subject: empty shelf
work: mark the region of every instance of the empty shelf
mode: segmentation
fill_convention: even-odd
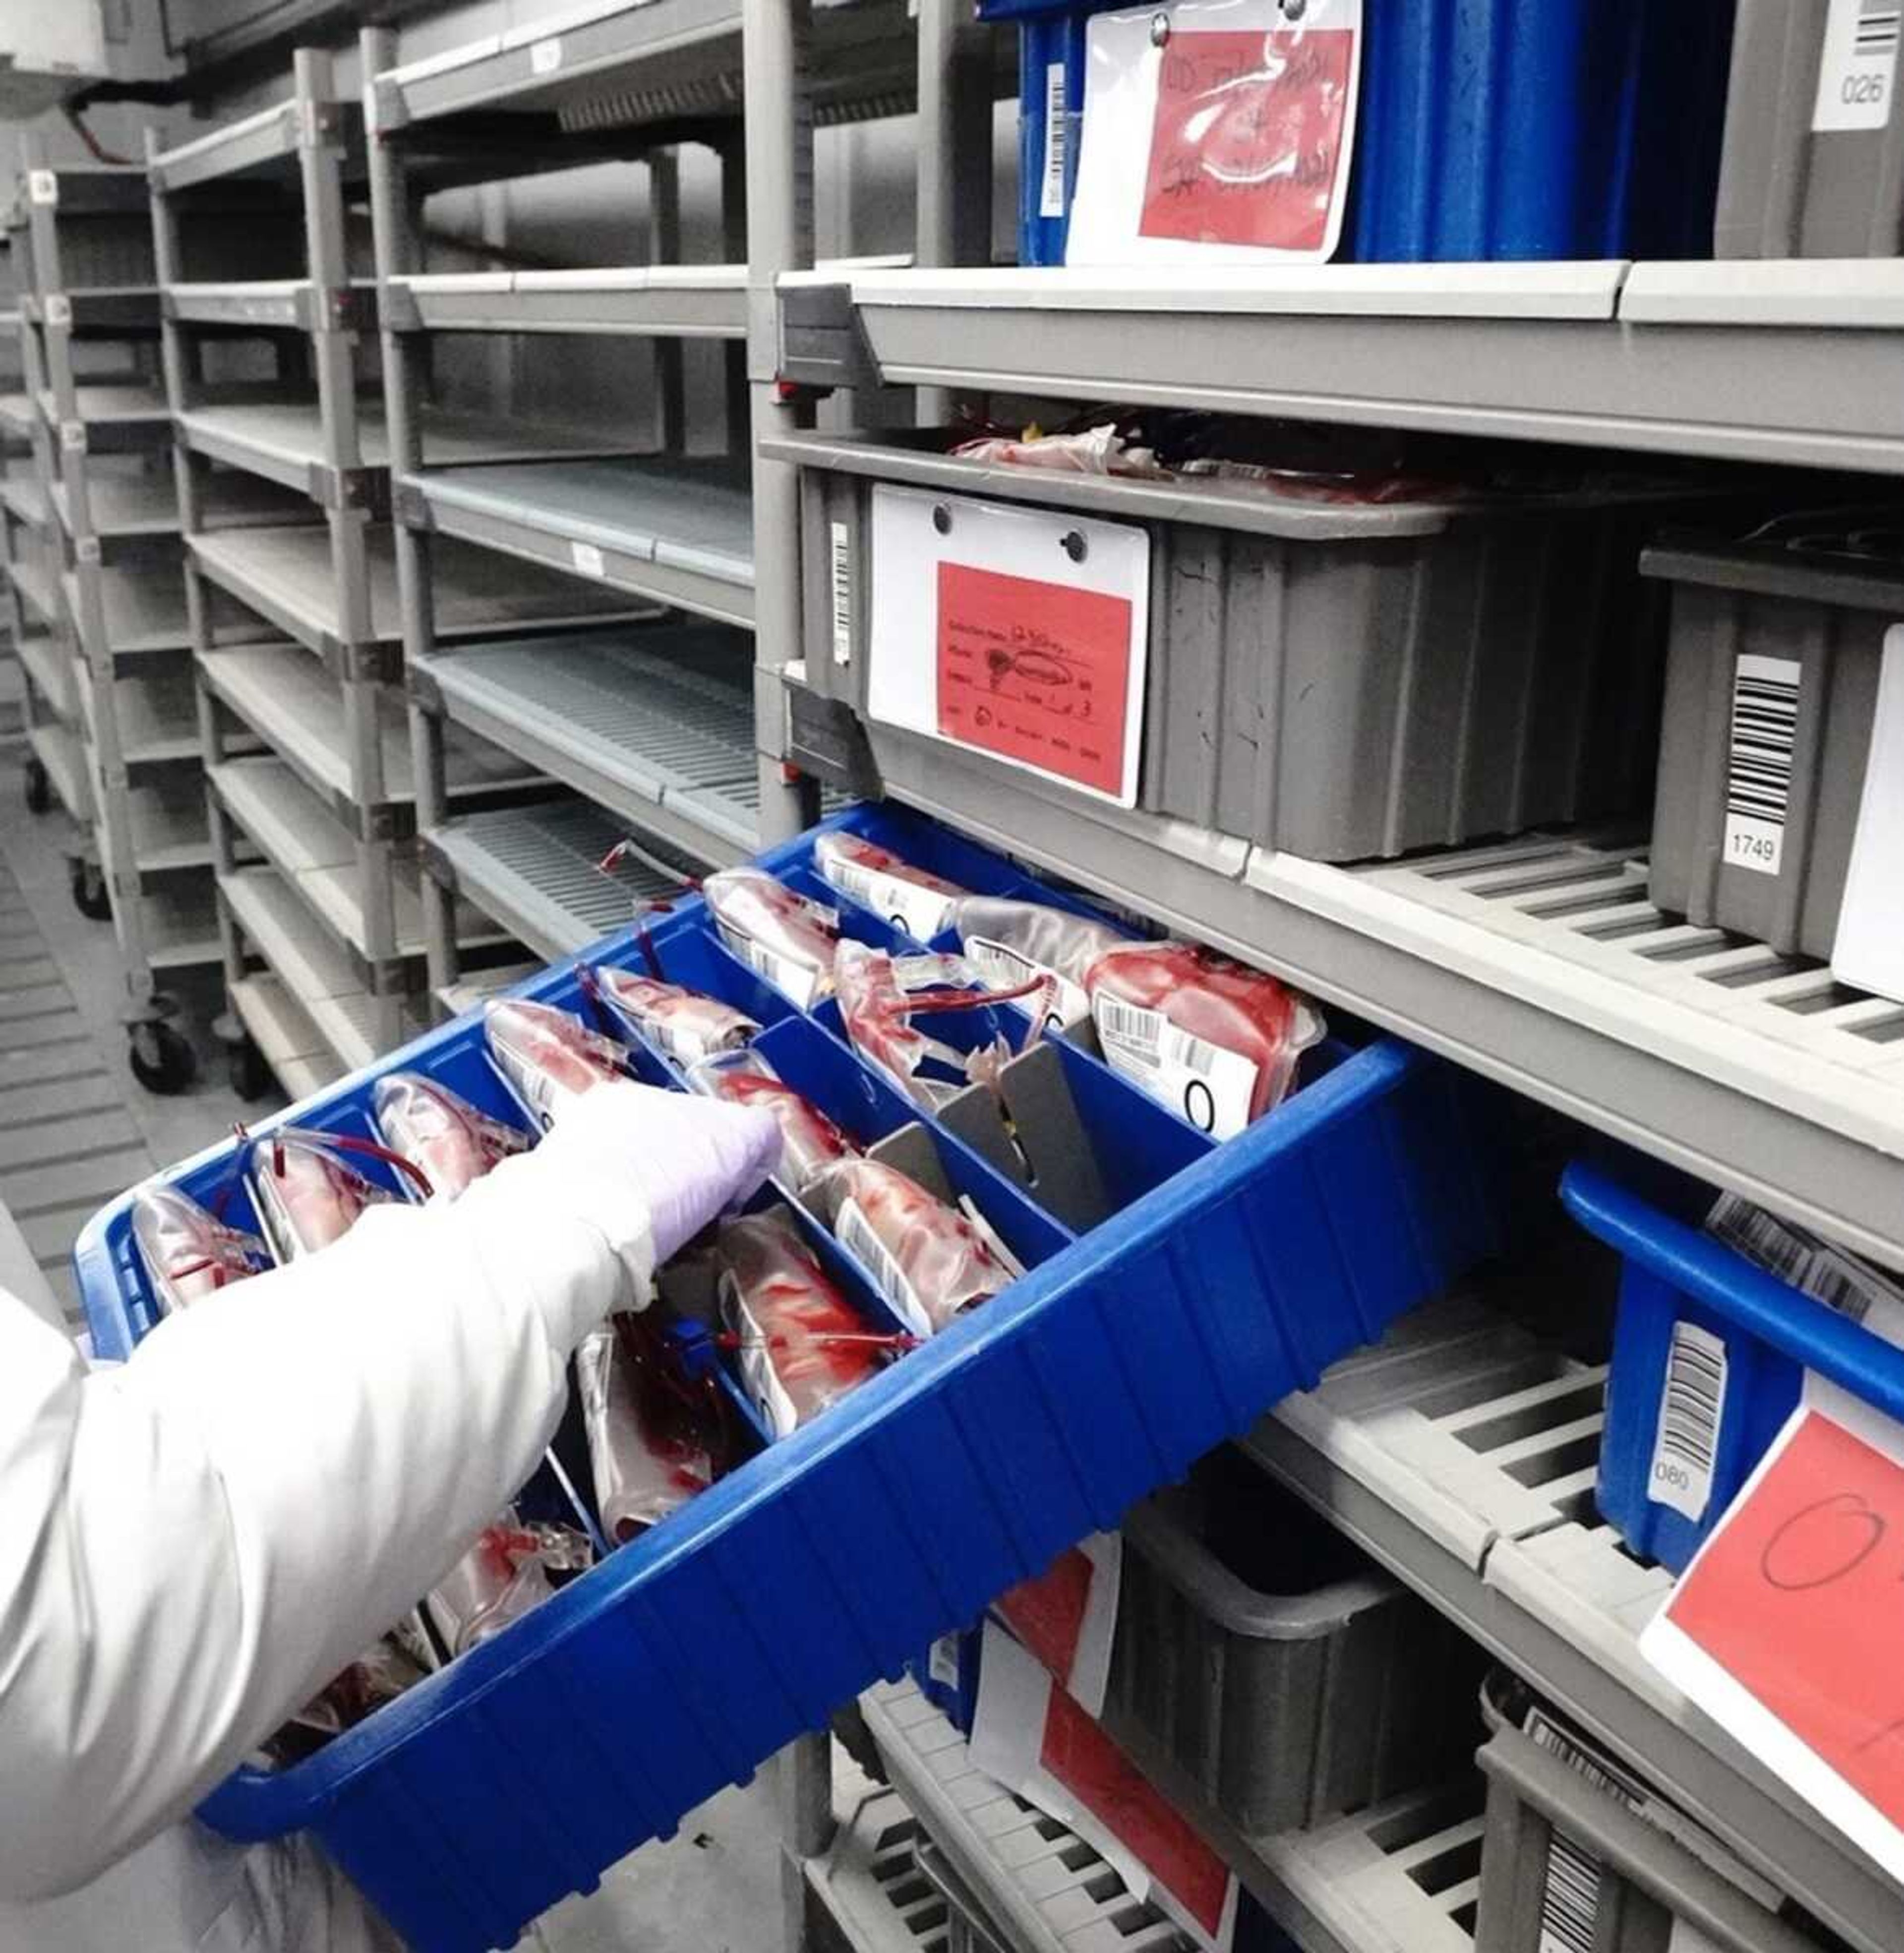
[[[169,425],[172,416],[163,387],[155,383],[83,384],[75,390],[77,418],[89,425]],[[52,390],[42,389],[37,397],[40,412],[49,423],[58,420],[57,408]]]
[[[386,1048],[379,1018],[398,1008],[395,999],[374,998],[362,986],[352,959],[321,929],[299,894],[273,868],[263,867],[240,869],[218,876],[217,886],[240,929],[308,1016],[331,1054],[347,1071],[362,1067]]]
[[[176,565],[146,570],[116,565],[95,565],[64,573],[64,597],[70,614],[83,631],[86,615],[80,579],[89,574],[98,578],[104,626],[104,643],[85,644],[89,655],[102,657],[109,651],[115,658],[190,650],[191,638],[183,581]]]
[[[172,316],[186,322],[227,327],[280,328],[309,331],[346,328],[374,330],[377,314],[374,283],[359,281],[334,303],[308,277],[289,278],[180,283],[168,287],[166,296]]]
[[[142,876],[208,868],[213,860],[202,785],[195,775],[155,775],[127,787],[127,827],[132,837],[136,866]]]
[[[45,491],[36,477],[16,469],[0,478],[0,503],[11,518],[35,529],[44,528],[49,519],[49,508]]]
[[[205,576],[340,671],[352,642],[393,645],[400,643],[402,627],[392,531],[375,525],[367,532],[371,629],[368,638],[354,641],[346,634],[338,601],[338,583],[330,532],[325,525],[305,524],[233,529],[193,534],[188,541],[194,560]],[[451,637],[486,630],[559,628],[628,612],[625,600],[569,576],[525,570],[480,550],[448,541],[434,550],[431,566],[437,632]]]
[[[39,695],[58,719],[70,726],[76,722],[78,710],[74,672],[70,649],[64,639],[47,632],[20,638],[14,647],[20,663]]]
[[[751,503],[744,476],[725,459],[624,457],[422,470],[402,483],[427,504],[432,525],[440,531],[595,578],[627,591],[739,625],[751,625],[754,607]]]
[[[188,672],[116,681],[110,689],[121,763],[129,768],[198,760],[202,753],[195,702]],[[97,728],[92,721],[95,687],[86,686],[81,691],[95,747],[98,745]]]
[[[144,964],[154,971],[205,967],[222,961],[221,940],[218,932],[215,892],[209,877],[170,878],[146,889],[139,898],[139,919]]]
[[[746,334],[747,271],[744,265],[616,267],[560,271],[422,274],[394,281],[388,302],[390,324],[400,330],[465,330],[508,333],[584,332],[740,339]]]
[[[211,691],[292,767],[345,826],[356,829],[360,810],[355,801],[343,694],[340,685],[300,650],[279,645],[257,645],[215,650],[201,655],[199,667]],[[414,801],[414,779],[407,719],[401,699],[387,692],[380,695],[384,789],[360,811],[380,815]],[[536,773],[506,753],[466,738],[452,741],[446,763],[451,796],[533,783]]]
[[[180,528],[176,484],[171,470],[108,475],[96,465],[88,470],[87,500],[93,532],[103,538],[176,535]],[[266,481],[248,475],[218,473],[199,484],[202,519],[211,527],[294,520],[303,506]],[[52,491],[53,503],[69,531],[74,528],[64,484],[55,483]]]
[[[321,416],[315,396],[253,390],[246,397],[215,400],[191,407],[177,418],[179,435],[193,450],[311,494],[320,494],[329,470]],[[543,426],[494,416],[425,409],[421,422],[424,459],[431,466],[528,458],[553,454],[594,454],[628,447],[627,437],[611,439],[584,431]],[[358,435],[362,467],[382,470],[390,465],[389,441],[380,401],[362,398],[357,404]]]
[[[49,625],[58,623],[61,613],[58,581],[52,569],[40,556],[16,556],[7,566],[8,575],[21,598],[42,622]]]
[[[515,938],[547,961],[566,957],[628,923],[640,901],[669,899],[681,885],[631,857],[605,871],[599,864],[625,834],[627,824],[584,800],[568,801],[471,813],[423,836],[430,870],[512,931]]]
[[[42,722],[30,725],[26,733],[31,751],[46,773],[58,801],[75,821],[83,823],[90,819],[90,784],[80,739],[74,731],[55,722]]]
[[[279,102],[164,152],[152,159],[151,171],[154,183],[168,193],[249,171],[284,164],[297,154],[299,121],[297,102],[293,99]]]
[[[411,689],[418,700],[562,781],[639,829],[655,834],[704,861],[734,862],[758,847],[758,782],[752,698],[751,647],[743,637],[705,626],[647,629],[471,646],[411,661]]]
[[[487,969],[464,972],[453,981],[437,986],[434,993],[436,1002],[448,1015],[453,1017],[479,1005],[489,997],[543,973],[543,964],[535,962],[501,964]]]
[[[401,980],[399,970],[376,968],[371,957],[365,914],[363,874],[352,834],[288,763],[273,756],[225,760],[208,770],[207,779],[230,815],[288,885],[295,888],[321,923],[356,961],[359,982],[367,989],[395,987]],[[425,952],[425,931],[415,857],[403,852],[393,861],[396,942],[393,964],[418,959]],[[508,939],[471,911],[459,917],[459,939],[474,946]]]
[[[343,1075],[343,1067],[337,1061],[312,1017],[275,973],[266,971],[251,973],[228,986],[229,999],[245,1030],[284,1092],[294,1102],[330,1086]]]

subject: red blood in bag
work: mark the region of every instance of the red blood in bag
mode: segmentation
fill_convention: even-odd
[[[788,1223],[774,1218],[756,1215],[730,1221],[719,1230],[714,1251],[724,1270],[723,1310],[729,1329],[739,1337],[741,1371],[775,1437],[785,1436],[876,1373],[892,1343],[869,1327],[828,1280],[816,1256]]]
[[[258,1237],[223,1224],[205,1208],[175,1188],[154,1186],[138,1193],[133,1209],[133,1232],[162,1313],[169,1314],[190,1306],[225,1286],[246,1278],[268,1264],[268,1252]]]
[[[415,1072],[398,1072],[378,1079],[373,1095],[374,1121],[384,1144],[423,1171],[436,1196],[449,1199],[527,1143],[523,1135],[483,1114],[456,1093]]]
[[[255,1205],[277,1260],[286,1263],[301,1255],[316,1252],[343,1235],[367,1208],[396,1197],[358,1172],[325,1143],[325,1135],[286,1128],[254,1142],[249,1170]]]
[[[761,1028],[755,1020],[718,999],[685,987],[628,970],[603,967],[593,973],[605,999],[638,1030],[680,1063],[687,1064],[746,1046]]]
[[[838,929],[819,905],[808,901],[767,873],[741,867],[710,875],[703,883],[703,893],[729,946],[759,973],[793,996],[803,1007],[829,990]]]
[[[814,844],[814,863],[827,883],[889,920],[895,928],[922,941],[929,940],[943,929],[951,905],[966,892],[959,886],[912,864],[878,845],[844,832],[828,832],[818,835]]]
[[[696,1083],[711,1096],[734,1104],[755,1106],[772,1113],[780,1125],[782,1143],[778,1177],[797,1191],[825,1166],[858,1154],[859,1149],[836,1124],[809,1100],[770,1071],[762,1060],[759,1068],[741,1064],[705,1066],[696,1073]]]
[[[899,1170],[881,1161],[863,1158],[844,1161],[828,1171],[823,1183],[834,1207],[832,1225],[838,1240],[864,1266],[882,1296],[916,1333],[930,1335],[961,1312],[1004,1290],[1013,1276],[970,1220]]]
[[[503,1076],[525,1107],[545,1128],[553,1121],[556,1105],[594,1086],[624,1077],[618,1049],[610,1039],[590,1030],[571,1013],[525,998],[491,999],[484,1010],[484,1030],[489,1050]]]
[[[601,1527],[611,1541],[622,1544],[663,1518],[716,1478],[726,1466],[728,1439],[713,1384],[684,1377],[649,1315],[618,1314],[585,1340],[577,1353],[577,1371]]]
[[[1248,1062],[1255,1073],[1247,1092],[1247,1118],[1253,1120],[1279,1104],[1292,1080],[1297,1059],[1322,1033],[1320,1016],[1307,1000],[1265,973],[1247,967],[1199,945],[1167,942],[1124,944],[1107,951],[1091,967],[1085,982],[1108,1055],[1119,1061],[1101,999],[1156,1014],[1176,1031]],[[1129,1049],[1140,1050],[1148,1033],[1141,1027]]]

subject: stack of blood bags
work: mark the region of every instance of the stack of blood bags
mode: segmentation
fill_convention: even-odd
[[[833,1233],[864,1267],[878,1291],[916,1335],[930,1336],[959,1314],[1004,1290],[1015,1274],[968,1216],[939,1199],[906,1174],[883,1162],[863,1158],[842,1162],[826,1171],[819,1183],[831,1212]]]
[[[1123,944],[1101,955],[1087,973],[1086,986],[1101,1042],[1110,1064],[1204,1131],[1226,1138],[1279,1104],[1292,1083],[1298,1059],[1325,1032],[1320,1014],[1307,1000],[1266,973],[1244,967],[1201,945],[1167,942]]]
[[[368,1207],[395,1198],[390,1191],[368,1180],[347,1162],[330,1135],[286,1127],[251,1142],[248,1171],[253,1204],[276,1259],[282,1264],[319,1250],[343,1236]]]
[[[993,993],[969,989],[972,974],[960,959],[924,955],[897,958],[849,939],[841,942],[835,964],[838,1004],[849,1039],[861,1056],[885,1074],[906,1096],[928,1110],[935,1110],[966,1083],[990,1080],[1012,1054],[1002,1038],[967,1052],[927,1035],[912,1021],[916,1015],[982,1008],[996,1000]]]
[[[776,1178],[797,1193],[827,1165],[858,1154],[859,1149],[830,1118],[778,1077],[770,1062],[758,1052],[749,1050],[719,1056],[691,1068],[689,1080],[697,1091],[731,1103],[758,1107],[772,1114],[780,1126],[782,1143]]]
[[[451,1660],[488,1641],[553,1594],[550,1571],[575,1572],[586,1569],[592,1555],[586,1537],[572,1528],[523,1525],[512,1508],[488,1527],[424,1602],[424,1613]]]
[[[588,972],[605,1006],[634,1034],[648,1041],[681,1064],[691,1064],[719,1054],[744,1048],[759,1031],[759,1025],[743,1013],[711,996],[656,978],[620,969],[599,967]]]
[[[840,1293],[789,1221],[777,1215],[755,1215],[730,1221],[719,1230],[712,1251],[721,1270],[721,1301],[725,1325],[737,1342],[741,1372],[773,1437],[781,1437],[806,1423],[875,1374],[899,1340],[870,1328]]]
[[[503,1079],[525,1111],[545,1130],[551,1125],[557,1105],[600,1084],[624,1077],[620,1049],[610,1039],[590,1030],[570,1013],[525,998],[492,998],[484,1009],[484,1030],[489,1052]]]
[[[457,1094],[419,1074],[406,1071],[387,1074],[377,1080],[373,1093],[373,1118],[384,1144],[424,1174],[434,1198],[451,1199],[510,1155],[523,1149],[528,1143],[522,1133],[483,1114]]]
[[[192,1199],[171,1187],[155,1186],[139,1191],[133,1208],[132,1230],[161,1315],[185,1309],[217,1290],[250,1276],[270,1264],[265,1244],[255,1234],[229,1227]]]
[[[1091,1014],[1085,983],[1091,967],[1101,957],[1127,940],[1110,926],[1050,904],[1002,897],[972,894],[953,904],[948,924],[959,936],[966,958],[981,977],[994,986],[1015,987],[1041,977],[1050,979],[1050,991],[1043,999],[1035,995],[1022,1000],[1020,1008],[1035,1011],[1046,1024],[1062,1026],[1082,1021]]]
[[[835,948],[838,936],[838,913],[798,894],[769,874],[752,868],[737,868],[710,875],[703,884],[703,893],[727,947],[803,1009],[831,992]]]
[[[850,833],[835,831],[820,833],[814,843],[814,862],[822,877],[832,887],[888,920],[895,929],[921,942],[929,942],[947,927],[948,913],[966,892],[957,885],[915,867],[878,845]]]
[[[729,1441],[714,1380],[688,1377],[668,1346],[652,1312],[617,1314],[584,1342],[577,1354],[578,1378],[601,1526],[609,1541],[618,1546],[658,1522],[717,1478],[728,1462]]]

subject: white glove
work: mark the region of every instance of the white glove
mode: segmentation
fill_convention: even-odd
[[[552,1128],[531,1157],[546,1168],[559,1168],[569,1191],[587,1189],[587,1209],[622,1250],[634,1223],[646,1218],[653,1265],[659,1266],[724,1211],[746,1200],[762,1183],[778,1162],[781,1140],[778,1121],[767,1112],[625,1081],[598,1086],[559,1103]]]

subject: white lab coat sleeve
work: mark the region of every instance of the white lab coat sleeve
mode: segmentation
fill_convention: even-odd
[[[560,1417],[568,1354],[609,1309],[644,1300],[652,1255],[647,1211],[631,1180],[558,1128],[534,1153],[506,1163],[452,1205],[376,1208],[324,1252],[221,1292],[157,1327],[124,1366],[89,1374],[66,1340],[8,1296],[0,1301],[0,1901],[70,1891],[189,1809],[278,1724],[415,1602],[527,1478]]]

